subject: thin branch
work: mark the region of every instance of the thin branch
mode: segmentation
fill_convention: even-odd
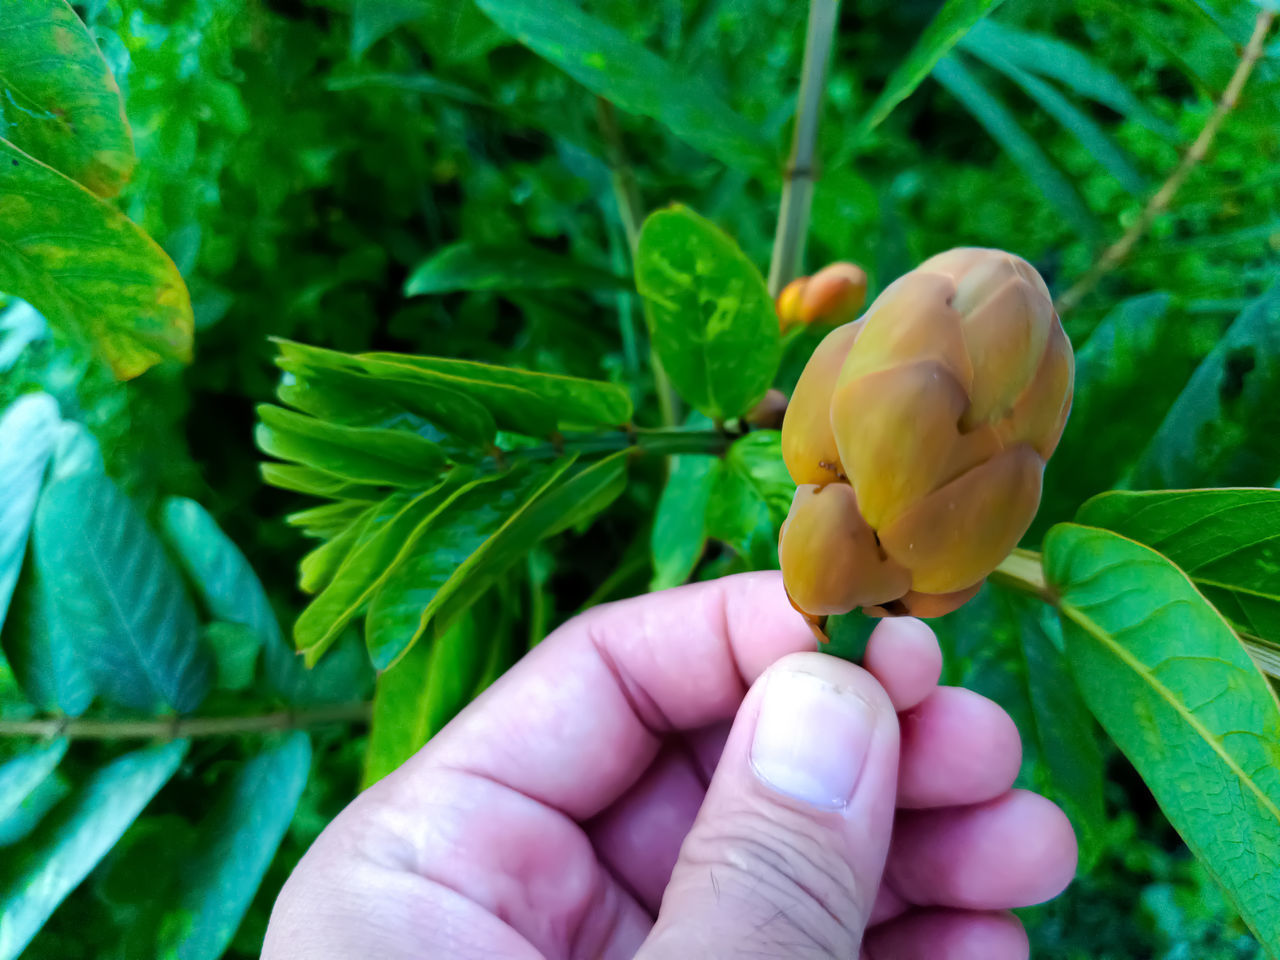
[[[805,50],[791,153],[785,175],[768,281],[769,292],[774,297],[800,272],[808,230],[816,173],[816,143],[826,76],[838,16],[839,0],[810,0]]]
[[[284,711],[257,715],[214,717],[179,717],[150,720],[47,718],[31,720],[0,720],[0,737],[66,738],[100,740],[131,739],[173,739],[230,735],[301,729],[330,724],[368,724],[372,705],[367,702],[355,702],[301,711]]]
[[[1196,139],[1173,172],[1149,200],[1139,216],[1117,241],[1113,243],[1078,281],[1056,300],[1055,306],[1060,313],[1070,310],[1094,289],[1100,280],[1126,259],[1135,245],[1144,237],[1154,220],[1168,209],[1173,199],[1192,171],[1206,156],[1226,116],[1237,106],[1240,95],[1254,68],[1264,51],[1264,43],[1275,16],[1274,12],[1265,9],[1258,12],[1253,32],[1223,94]]]

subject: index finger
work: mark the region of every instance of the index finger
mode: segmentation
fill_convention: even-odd
[[[490,779],[581,821],[601,811],[635,783],[654,758],[664,737],[674,731],[691,730],[733,717],[750,683],[781,655],[813,648],[812,633],[787,600],[779,573],[745,573],[601,606],[563,625],[462,712],[401,770],[404,777],[431,777],[433,768],[445,767]]]

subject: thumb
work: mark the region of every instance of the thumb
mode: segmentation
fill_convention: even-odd
[[[895,806],[899,735],[896,715],[886,694],[869,673],[850,663],[819,653],[800,653],[780,659],[753,686],[741,706],[697,819],[682,847],[654,927],[637,957],[646,960],[685,958],[857,957],[885,865]]]

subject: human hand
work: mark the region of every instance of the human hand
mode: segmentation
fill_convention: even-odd
[[[1014,960],[1028,956],[1026,933],[1006,910],[1053,898],[1075,874],[1076,845],[1069,823],[1056,806],[1036,794],[1010,789],[1020,766],[1020,741],[1011,719],[995,703],[965,689],[937,687],[942,657],[932,632],[917,619],[884,620],[872,634],[863,668],[812,651],[811,632],[787,603],[778,574],[755,572],[598,607],[556,630],[399,769],[360,795],[331,823],[297,867],[274,906],[263,960],[470,958],[857,958],[868,960]]]

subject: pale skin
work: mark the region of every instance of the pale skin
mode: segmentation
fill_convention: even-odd
[[[1018,732],[1002,708],[969,690],[938,686],[942,657],[932,632],[921,620],[886,620],[873,633],[863,668],[814,652],[810,630],[788,604],[777,573],[752,573],[601,606],[560,627],[399,769],[360,795],[333,821],[300,863],[275,904],[263,954],[264,960],[417,960],[421,958],[835,958],[869,960],[1019,960],[1028,956],[1027,935],[1008,910],[1056,897],[1074,875],[1077,844],[1059,808],[1037,794],[1011,789],[1022,759]]]

